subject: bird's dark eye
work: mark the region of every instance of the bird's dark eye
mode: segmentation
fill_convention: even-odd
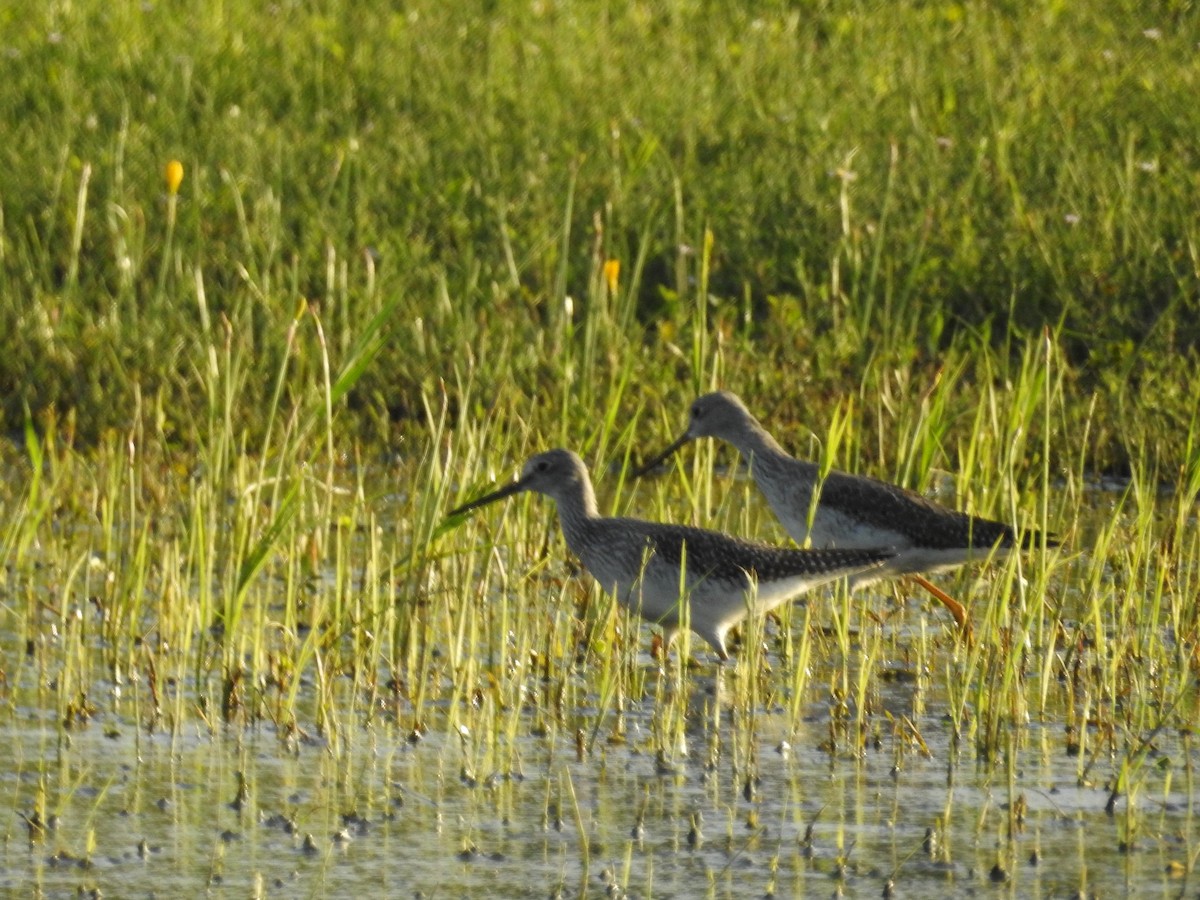
[[[535,471],[542,473],[548,471],[549,466],[546,461],[543,460],[538,462],[535,466]]]
[[[691,414],[692,418],[697,419],[701,418],[703,415],[703,408],[698,404],[694,404],[691,410]]]

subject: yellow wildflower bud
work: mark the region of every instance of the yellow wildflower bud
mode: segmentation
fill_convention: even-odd
[[[165,179],[168,191],[172,195],[177,194],[183,179],[184,171],[182,163],[177,160],[172,160],[167,163],[165,170]]]
[[[603,273],[608,290],[610,294],[616,294],[618,288],[620,269],[620,263],[619,259],[608,259],[603,265]]]

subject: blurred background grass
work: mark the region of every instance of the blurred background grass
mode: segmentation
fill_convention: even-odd
[[[709,2],[519,2],[372,4],[330,2],[114,4],[15,0],[0,10],[0,394],[7,433],[52,417],[83,443],[150,417],[165,440],[185,450],[203,439],[212,400],[206,376],[215,346],[239,361],[231,406],[238,428],[254,433],[288,356],[287,393],[300,396],[322,384],[322,343],[337,370],[372,318],[394,306],[379,355],[345,397],[338,430],[370,441],[391,441],[425,427],[428,398],[467,379],[495,402],[462,415],[512,408],[543,431],[577,432],[600,409],[679,403],[714,379],[736,388],[775,423],[824,421],[846,393],[923,392],[942,374],[959,384],[948,418],[969,424],[984,388],[1003,383],[1047,334],[1061,356],[1077,435],[1086,427],[1088,468],[1122,472],[1147,447],[1168,471],[1191,457],[1200,315],[1197,15],[1193,3],[759,3],[735,9]],[[172,158],[186,167],[172,229],[163,169]],[[323,328],[288,334],[305,303]],[[622,263],[616,292],[602,278],[604,260]]]

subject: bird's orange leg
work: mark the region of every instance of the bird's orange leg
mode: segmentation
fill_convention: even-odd
[[[969,633],[971,629],[965,608],[957,601],[919,574],[915,574],[911,576],[915,582],[926,590],[947,608],[960,630]]]

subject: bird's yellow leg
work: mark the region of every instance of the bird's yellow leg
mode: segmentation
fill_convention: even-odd
[[[919,574],[911,575],[915,582],[926,590],[936,599],[944,605],[951,614],[960,630],[970,633],[970,626],[965,608],[953,598]]]

